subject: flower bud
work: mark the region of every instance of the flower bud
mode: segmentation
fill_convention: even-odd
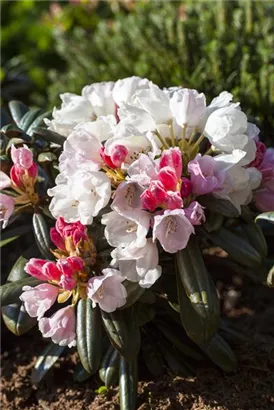
[[[115,145],[112,149],[110,157],[112,162],[115,166],[119,168],[125,160],[126,156],[128,155],[128,151],[126,147],[123,145],[122,145],[118,144],[120,145]]]
[[[181,180],[181,189],[180,191],[182,199],[187,197],[191,194],[192,190],[192,182],[188,179],[184,177]]]
[[[256,168],[260,166],[264,158],[266,150],[267,149],[264,143],[259,141],[257,142],[256,143],[256,156],[254,160],[247,165],[249,167],[256,167]]]
[[[144,191],[141,196],[141,200],[142,208],[149,210],[150,212],[154,212],[157,206],[157,202],[156,200],[150,191],[148,189]]]
[[[58,248],[64,251],[66,251],[65,243],[64,240],[59,233],[56,228],[51,228],[50,231],[50,236],[51,240],[54,244]]]
[[[29,169],[32,166],[33,162],[33,157],[32,153],[26,145],[23,147],[16,149],[14,145],[12,145],[11,150],[11,157],[14,164],[21,168],[25,170]]]
[[[181,178],[182,172],[182,155],[180,149],[177,147],[173,148],[171,148],[167,150],[163,151],[159,164],[160,169],[168,166],[169,167],[173,168],[177,176],[177,179]]]
[[[167,166],[161,169],[160,169],[160,170],[158,175],[159,179],[167,191],[168,190],[174,191],[176,188],[178,180],[175,170],[168,166]]]
[[[183,204],[183,201],[178,190],[177,192],[169,191],[166,196],[165,201],[165,203],[167,207],[167,209],[173,210],[182,208]]]
[[[21,187],[22,185],[21,177],[24,173],[25,172],[24,169],[21,168],[16,165],[13,165],[10,171],[10,176],[12,183],[18,187]]]
[[[157,204],[158,205],[159,205],[165,201],[166,195],[167,193],[165,188],[163,184],[159,181],[151,181],[149,188],[148,188],[151,193],[155,199]]]
[[[105,147],[102,147],[100,150],[100,155],[103,160],[106,164],[107,166],[113,169],[117,168],[116,167],[113,163],[110,156],[108,156],[105,152]]]

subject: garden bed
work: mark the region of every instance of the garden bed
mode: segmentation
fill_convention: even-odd
[[[167,375],[159,380],[153,380],[149,374],[142,368],[140,372],[140,381],[138,385],[138,410],[160,409],[223,410],[255,410],[274,409],[274,305],[273,290],[247,282],[243,284],[241,278],[237,277],[227,283],[218,280],[217,285],[221,292],[223,311],[229,321],[251,339],[247,342],[236,342],[232,344],[239,360],[239,367],[237,372],[233,374],[224,374],[216,368],[199,368],[195,378],[188,378],[174,377]],[[65,409],[78,410],[82,409],[95,410],[119,409],[118,388],[111,389],[105,394],[97,395],[96,390],[103,384],[97,376],[81,384],[73,382],[73,371],[77,358],[77,353],[72,353],[60,359],[37,388],[30,384],[30,375],[37,355],[46,343],[35,330],[19,338],[10,334],[3,324],[2,331],[2,374],[1,383],[2,405],[3,410],[23,409],[32,410],[54,410]]]

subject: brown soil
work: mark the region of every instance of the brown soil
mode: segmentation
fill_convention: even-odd
[[[160,380],[153,380],[146,374],[142,375],[138,387],[138,410],[148,410],[152,409],[171,410],[181,409],[188,410],[274,410],[274,290],[268,289],[260,285],[253,285],[248,282],[243,285],[241,279],[236,278],[231,284],[217,283],[222,295],[223,309],[224,313],[234,325],[251,339],[247,342],[234,342],[233,347],[239,359],[239,369],[233,374],[224,374],[215,367],[198,369],[196,378],[186,378],[166,376]],[[30,375],[37,355],[42,349],[45,343],[35,330],[19,338],[8,332],[3,325],[2,330],[2,375],[1,382],[2,410],[24,409],[31,410],[84,410],[119,410],[119,401],[117,388],[111,389],[104,395],[100,395],[95,392],[102,384],[98,378],[94,377],[85,382],[80,384],[73,382],[72,374],[78,355],[74,352],[60,359],[37,388],[30,383]]]

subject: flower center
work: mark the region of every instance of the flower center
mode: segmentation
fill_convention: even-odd
[[[178,225],[176,221],[173,217],[169,216],[168,215],[165,221],[166,227],[166,239],[170,234],[174,234],[176,232]]]

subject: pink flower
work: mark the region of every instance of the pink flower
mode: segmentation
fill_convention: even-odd
[[[190,174],[193,188],[193,192],[198,195],[202,195],[208,193],[216,191],[223,184],[225,177],[225,173],[218,169],[216,161],[212,157],[207,155],[203,156],[198,153],[194,160],[190,161],[188,164],[188,170]]]
[[[125,278],[121,276],[120,272],[115,269],[106,268],[102,272],[105,276],[96,276],[89,279],[87,289],[87,294],[89,298],[93,301],[93,308],[98,303],[101,309],[106,312],[112,312],[126,303],[127,292],[124,286],[121,282],[123,282]]]
[[[3,230],[7,225],[8,221],[14,210],[14,201],[10,196],[0,193],[0,219],[1,223],[3,220]]]
[[[112,147],[111,152],[110,158],[115,167],[121,167],[122,164],[125,160],[128,154],[128,149],[123,145],[116,145]]]
[[[258,168],[262,162],[264,158],[266,150],[266,148],[265,144],[259,141],[257,141],[256,144],[256,156],[254,160],[247,165],[249,167],[254,167]]]
[[[181,180],[181,187],[180,191],[182,199],[183,198],[187,198],[192,192],[192,182],[187,178],[183,177]]]
[[[111,169],[115,169],[116,167],[113,163],[110,156],[105,153],[105,147],[102,147],[100,150],[100,155],[103,160],[107,166],[111,168]]]
[[[70,346],[68,347],[76,346],[76,321],[74,307],[72,306],[67,306],[67,307],[60,309],[49,318],[41,318],[38,323],[39,325],[39,329],[44,337],[46,338],[50,337],[54,343],[58,344],[61,346]]]
[[[264,212],[274,211],[274,190],[266,189],[268,188],[264,188],[258,190],[254,192],[254,198],[256,207],[261,211]]]
[[[58,248],[61,250],[66,251],[65,243],[64,239],[57,230],[56,228],[51,228],[50,231],[50,236],[51,240],[54,244]]]
[[[176,209],[174,210],[167,210],[161,215],[157,215],[154,217],[153,236],[153,240],[158,239],[162,246],[164,250],[170,253],[176,253],[177,251],[185,248],[188,242],[190,235],[194,233],[194,229],[192,225],[186,216],[183,209]]]
[[[183,201],[179,192],[168,191],[166,196],[164,204],[165,204],[167,208],[171,210],[178,209],[182,208],[183,204]]]
[[[258,169],[262,174],[262,182],[264,183],[269,180],[273,180],[274,178],[274,149],[272,148],[268,148],[265,153],[263,159],[261,163],[258,167]]]
[[[176,188],[178,181],[176,173],[174,169],[168,166],[161,168],[158,174],[158,177],[160,181],[164,186],[166,190],[169,190],[174,191]]]
[[[175,147],[176,148],[171,148],[167,150],[163,151],[163,152],[160,159],[159,166],[160,169],[168,166],[169,167],[173,168],[177,176],[177,179],[180,179],[182,175],[182,154],[179,148]]]
[[[20,167],[24,169],[25,170],[29,169],[33,164],[33,157],[32,153],[26,145],[20,148],[16,149],[14,145],[12,145],[11,150],[11,157],[14,164],[15,165]]]
[[[35,258],[31,258],[28,262],[25,267],[25,271],[30,275],[35,277],[41,280],[46,280],[46,281],[50,280],[59,281],[61,274],[61,273],[54,262],[48,262],[50,261]]]
[[[188,218],[192,225],[201,225],[205,220],[204,208],[196,201],[193,201],[188,207],[184,209],[185,213],[185,216]]]
[[[42,317],[47,310],[53,305],[56,300],[58,293],[58,289],[57,287],[47,283],[43,283],[33,288],[29,286],[25,286],[22,288],[23,292],[20,297],[20,300],[24,302],[24,305],[27,312],[31,317],[38,317],[38,321]]]

